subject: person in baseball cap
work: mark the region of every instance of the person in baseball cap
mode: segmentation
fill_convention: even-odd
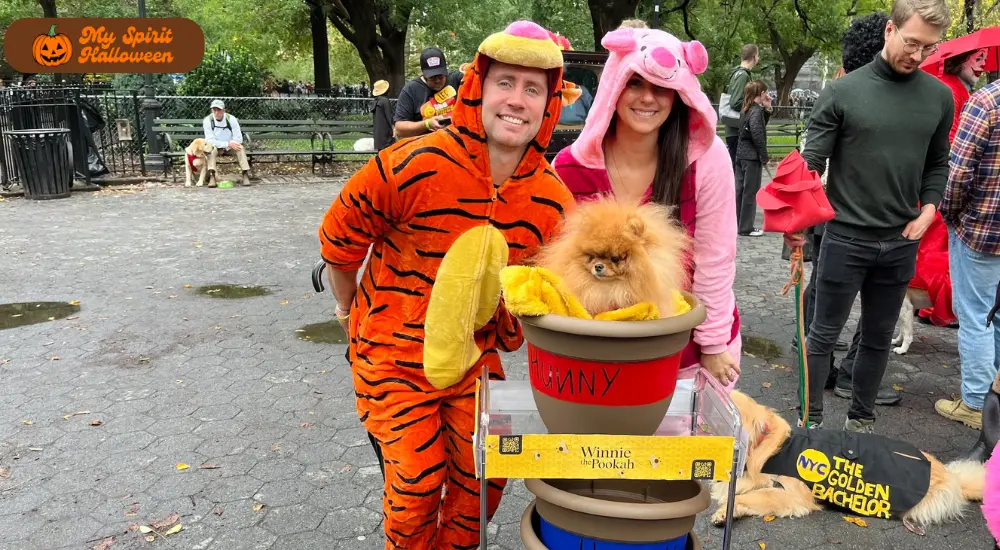
[[[462,73],[448,70],[445,55],[438,47],[428,47],[421,52],[420,59],[421,75],[405,84],[399,95],[393,120],[394,127],[399,137],[411,137],[421,135],[447,126],[450,120],[448,116],[457,101],[457,92],[462,82]]]
[[[208,157],[208,187],[217,187],[216,166],[218,156],[235,153],[242,173],[242,185],[249,186],[250,182],[249,174],[250,170],[247,156],[243,146],[243,137],[238,119],[225,111],[225,103],[220,99],[216,99],[211,102],[210,106],[212,113],[203,119],[204,139],[215,147]]]

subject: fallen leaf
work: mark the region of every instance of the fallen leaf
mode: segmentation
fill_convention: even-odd
[[[213,513],[218,516],[219,516],[223,515],[224,511],[224,509],[220,507],[215,507],[217,508],[213,509]]]
[[[80,304],[80,300],[73,300],[69,303],[74,306],[79,306]]]
[[[765,382],[761,385],[765,388],[770,388],[772,384],[769,382]]]
[[[895,391],[903,391],[904,387],[901,385],[897,384],[893,384],[892,387]]]
[[[252,508],[254,512],[258,512],[262,510],[265,506],[264,504],[260,503],[255,503]]]
[[[280,444],[276,443],[272,445],[271,450],[273,452],[279,452],[281,451],[281,447]]]
[[[208,464],[203,464],[198,467],[201,469],[216,469],[220,468],[220,466],[216,464],[210,463],[206,463]]]
[[[0,479],[7,479],[11,476],[11,472],[10,468],[0,468]]]
[[[28,419],[24,419],[23,421],[22,419],[22,424],[27,425],[32,425],[33,423],[33,421]]]
[[[348,464],[341,468],[340,473],[344,473],[349,471],[352,469],[352,465],[350,465]]]
[[[175,295],[170,295],[169,294],[168,299],[174,299],[178,297]]]
[[[102,420],[94,418],[89,424],[91,426],[100,426],[103,424]]]
[[[176,465],[176,469],[179,470],[185,470],[189,468],[190,467],[188,464],[184,463],[179,463]]]
[[[182,524],[178,523],[178,524],[168,530],[163,534],[166,535],[170,535],[175,534],[183,530],[183,528]]]
[[[53,317],[49,317],[48,320],[50,321],[54,321],[55,319],[54,315]]]
[[[307,428],[312,426],[315,424],[312,422],[306,422],[302,424],[299,426],[302,428]]]
[[[280,305],[285,306],[283,305],[288,305],[288,300],[284,300],[280,302]]]
[[[766,516],[762,519],[766,522],[771,522],[775,520],[776,518],[777,517],[773,515],[769,515],[767,516]]]
[[[68,414],[63,416],[64,420],[68,420],[72,417],[79,415],[91,414],[91,411],[87,410],[88,411],[80,411]]]
[[[175,383],[179,384],[183,383],[183,380],[181,379],[179,379],[175,381],[177,382]]]
[[[75,320],[79,319],[79,316],[72,316],[65,319],[70,320]],[[80,330],[84,330],[86,329],[82,329]]]
[[[192,288],[192,285],[190,284],[186,284],[185,283],[184,288]]]
[[[943,364],[942,367],[947,369],[948,367],[949,369],[949,365],[945,364]]]
[[[38,452],[40,452],[44,449],[37,447],[30,447],[32,448],[28,448],[28,450]]]
[[[758,545],[760,549],[761,550],[766,550],[766,543],[763,541],[758,541]]]
[[[48,359],[51,361],[55,361],[60,360],[60,357],[58,356],[53,356]]]
[[[94,546],[92,550],[108,550],[115,542],[115,537],[110,537],[105,539],[100,543],[98,545]]]
[[[139,531],[142,533],[149,533],[153,531],[152,527],[147,526],[143,525],[139,527]]]
[[[139,511],[139,504],[137,503],[133,503],[130,509],[123,514],[127,517],[131,517],[137,515]]]
[[[200,242],[193,242],[192,244],[196,247],[200,248],[202,247],[202,243]]]
[[[140,525],[136,523],[129,523],[127,526],[127,530],[130,531],[136,531],[141,529]]]
[[[154,542],[155,540],[155,535],[147,535],[144,539],[148,542]]]
[[[843,516],[843,518],[846,522],[854,524],[860,527],[867,527],[868,525],[866,521],[860,518],[851,516]]]
[[[150,526],[154,529],[161,530],[177,522],[180,518],[179,513],[175,512],[163,520],[155,520],[150,522]]]

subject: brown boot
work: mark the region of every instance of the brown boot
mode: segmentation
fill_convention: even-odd
[[[244,170],[242,173],[242,185],[245,186],[249,186],[251,185],[248,171]]]
[[[217,188],[217,181],[216,174],[214,169],[208,171],[207,180],[207,187],[212,188]]]

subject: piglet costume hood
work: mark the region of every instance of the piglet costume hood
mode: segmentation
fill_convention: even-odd
[[[697,76],[706,70],[708,63],[708,53],[699,41],[683,42],[662,30],[622,28],[605,35],[601,43],[610,53],[601,77],[601,81],[588,116],[587,123],[580,136],[570,148],[576,161],[589,168],[605,168],[605,163],[602,145],[621,93],[632,74],[637,74],[655,85],[675,90],[680,100],[690,108],[688,158],[689,164],[704,155],[711,147],[716,137],[717,115],[706,95],[702,91]]]

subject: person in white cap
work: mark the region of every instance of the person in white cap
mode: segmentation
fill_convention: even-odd
[[[242,173],[242,185],[250,186],[249,173],[250,169],[246,153],[242,144],[243,138],[237,117],[225,112],[225,103],[219,99],[214,99],[211,104],[212,114],[205,117],[203,124],[205,139],[215,147],[208,159],[208,187],[217,187],[216,168],[216,162],[219,154],[227,154],[231,151],[235,151]]]

